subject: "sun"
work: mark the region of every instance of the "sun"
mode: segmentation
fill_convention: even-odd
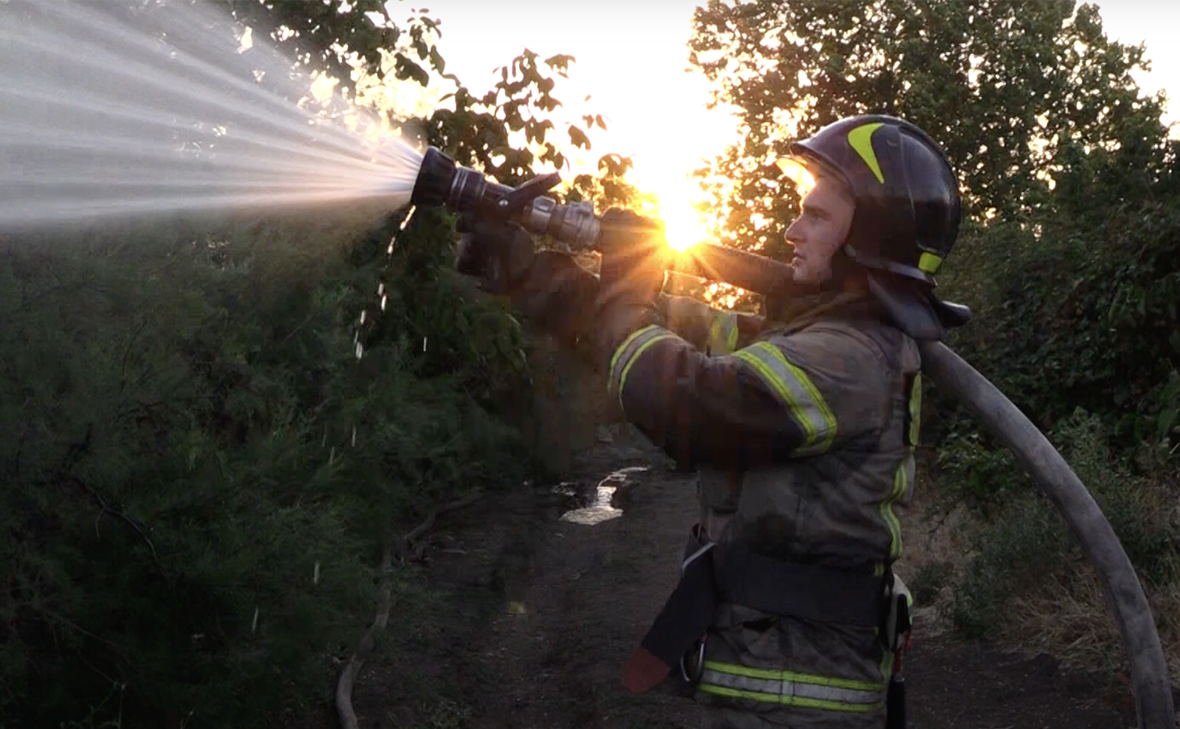
[[[684,179],[679,179],[673,175],[661,175],[641,181],[640,188],[652,196],[656,210],[655,214],[663,223],[668,244],[674,251],[683,251],[712,239],[702,215],[693,207],[692,200],[701,193]]]
[[[664,223],[667,241],[672,250],[683,251],[708,240],[710,236],[696,210],[685,200],[674,200],[671,205],[660,204],[660,216]]]

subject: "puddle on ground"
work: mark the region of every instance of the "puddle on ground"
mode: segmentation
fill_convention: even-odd
[[[616,501],[615,497],[621,487],[629,487],[627,482],[632,475],[650,470],[648,466],[634,466],[617,470],[606,476],[595,485],[564,482],[553,488],[553,492],[573,500],[576,506],[562,514],[561,520],[572,523],[591,526],[622,516],[623,510],[615,506]]]

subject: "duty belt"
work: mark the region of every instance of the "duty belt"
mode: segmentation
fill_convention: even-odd
[[[640,693],[660,684],[713,623],[718,603],[725,602],[742,605],[767,613],[817,622],[864,627],[879,627],[883,624],[890,576],[848,571],[799,563],[758,554],[741,542],[713,543],[701,538],[699,526],[694,527],[686,549],[679,582],[627,664],[623,683],[633,692]]]

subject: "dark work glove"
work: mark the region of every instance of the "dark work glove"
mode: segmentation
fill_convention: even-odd
[[[598,304],[598,324],[595,330],[595,344],[601,361],[608,362],[617,348],[632,332],[645,325],[662,323],[663,317],[656,312],[655,300],[664,283],[670,253],[662,225],[630,211],[612,208],[602,215],[598,245],[602,255]]]
[[[533,239],[520,225],[493,218],[483,218],[465,212],[459,219],[456,226],[457,231],[463,234],[458,244],[456,255],[456,271],[477,278],[481,290],[498,295],[510,294],[518,288],[532,266],[535,258],[535,244]]]
[[[519,225],[492,218],[481,218],[465,213],[455,226],[463,235],[459,241],[456,258],[457,272],[477,278],[481,290],[498,295],[507,295],[533,328],[556,337],[568,344],[578,344],[592,328],[599,280],[566,254],[553,251],[535,251],[534,239]]]
[[[599,290],[599,280],[567,254],[555,251],[539,251],[532,266],[511,296],[513,302],[521,311],[532,326],[559,339],[566,344],[592,347],[591,334],[596,327],[595,306]]]
[[[664,282],[666,269],[670,254],[662,225],[628,210],[610,208],[601,218],[598,246],[602,256],[600,272],[600,303],[603,307],[618,304],[647,307],[652,305]]]

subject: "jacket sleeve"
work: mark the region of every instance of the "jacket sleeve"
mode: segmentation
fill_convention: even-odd
[[[635,330],[615,350],[609,365],[609,385],[628,419],[653,442],[683,464],[746,469],[824,452],[840,441],[879,427],[888,409],[888,386],[878,357],[866,347],[839,334],[821,332],[769,337],[728,355],[709,357],[664,327],[650,325]]]

